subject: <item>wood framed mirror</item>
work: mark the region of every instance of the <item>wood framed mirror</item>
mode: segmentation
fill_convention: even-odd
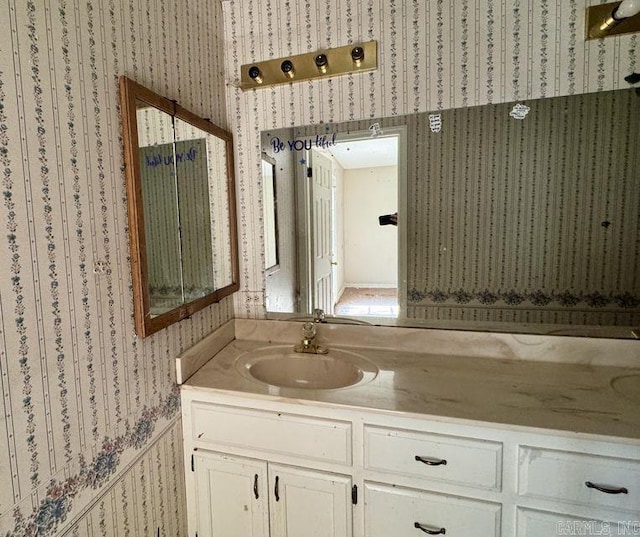
[[[143,338],[187,317],[238,290],[238,261],[234,166],[231,134],[169,100],[125,77],[120,78],[120,88],[125,160],[135,325],[137,334]]]

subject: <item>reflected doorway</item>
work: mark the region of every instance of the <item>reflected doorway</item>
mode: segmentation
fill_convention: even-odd
[[[312,310],[319,307],[329,314],[348,316],[398,317],[398,300],[398,264],[399,234],[395,219],[399,217],[398,174],[398,154],[399,136],[395,134],[373,137],[368,132],[351,135],[326,150],[312,149],[309,156],[311,175],[308,209],[311,231],[308,243],[310,278],[301,278],[309,283],[308,299]]]

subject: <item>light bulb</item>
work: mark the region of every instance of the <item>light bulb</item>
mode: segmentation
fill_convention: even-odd
[[[640,0],[623,0],[614,12],[613,17],[614,19],[619,20],[634,16],[640,12]]]
[[[326,74],[327,72],[328,60],[326,55],[324,54],[317,54],[319,55],[315,56],[314,61],[318,69],[322,74]]]
[[[355,46],[351,51],[351,56],[354,63],[359,67],[364,59],[365,55],[364,48],[359,46]]]
[[[262,84],[263,80],[261,71],[260,70],[257,66],[251,66],[248,72],[249,77],[253,80],[258,84]]]
[[[290,60],[286,60],[281,63],[281,70],[285,75],[288,78],[293,78],[295,73],[293,64]]]

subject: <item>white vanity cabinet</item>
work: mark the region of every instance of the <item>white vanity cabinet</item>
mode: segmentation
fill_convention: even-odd
[[[183,419],[187,473],[187,496],[189,508],[189,536],[203,537],[351,537],[353,533],[351,464],[352,460],[351,423],[341,420],[327,419],[291,412],[266,411],[261,409],[217,404],[191,400],[187,403],[183,396]]]
[[[363,428],[364,466],[364,537],[382,537],[391,533],[400,537],[427,535],[473,535],[493,537],[552,537],[562,535],[640,535],[640,448],[625,443],[579,440],[571,435],[517,432],[506,429],[482,428],[400,419],[395,420],[406,425],[406,429],[365,423]]]
[[[331,474],[230,455],[198,450],[194,453],[193,466],[197,508],[196,523],[198,537],[311,537],[350,537],[352,526],[350,508],[351,481],[349,477]]]
[[[640,535],[640,441],[452,419],[291,400],[188,389],[182,392],[187,492],[190,537],[264,536],[281,537],[421,537],[428,535],[495,537],[552,537],[562,535]]]

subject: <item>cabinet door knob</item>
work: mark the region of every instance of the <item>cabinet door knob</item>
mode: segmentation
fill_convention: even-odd
[[[258,474],[255,474],[254,477],[254,481],[253,490],[255,498],[255,499],[259,499],[258,484]]]
[[[447,461],[444,459],[435,459],[416,455],[415,460],[423,463],[427,465],[432,466],[447,465]]]
[[[585,484],[588,488],[592,488],[604,493],[611,494],[628,494],[628,489],[624,487],[612,487],[604,485],[595,484],[589,481],[585,482]]]
[[[279,476],[276,476],[275,479],[275,485],[274,489],[275,499],[277,501],[279,501]]]
[[[421,530],[421,531],[430,535],[442,535],[446,534],[446,530],[445,528],[441,528],[434,530],[428,528],[418,522],[414,522],[414,528]]]

